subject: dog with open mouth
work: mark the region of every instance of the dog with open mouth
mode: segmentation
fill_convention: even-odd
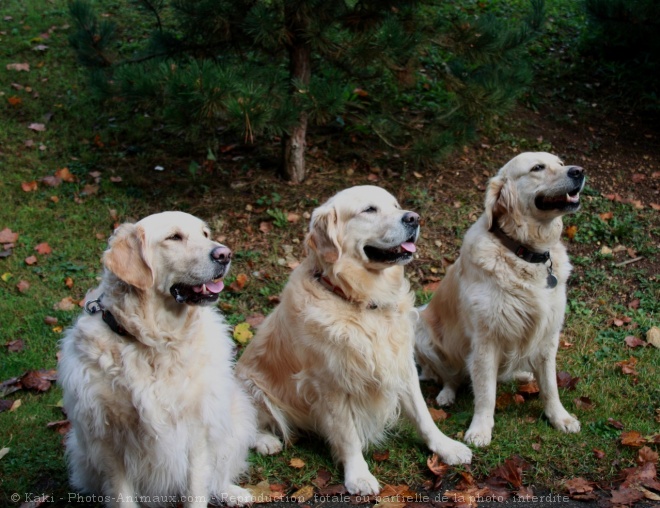
[[[474,396],[474,416],[465,437],[465,442],[485,447],[491,442],[498,380],[516,379],[526,381],[537,380],[546,416],[554,427],[565,432],[579,432],[581,423],[566,411],[559,398],[556,377],[556,357],[566,304],[566,282],[572,268],[561,236],[563,229],[562,215],[578,211],[580,204],[580,194],[586,181],[582,167],[565,165],[559,158],[548,153],[521,153],[504,165],[490,181],[487,189],[484,214],[470,227],[464,238],[459,257],[450,268],[429,303],[422,311],[416,334],[416,357],[422,368],[422,378],[439,380],[443,386],[436,400],[441,406],[453,404],[459,386],[467,379],[471,379]]]
[[[281,435],[287,443],[298,430],[316,432],[328,442],[334,458],[344,467],[344,483],[349,493],[367,495],[379,493],[379,483],[370,471],[362,453],[365,447],[380,440],[401,409],[414,424],[429,448],[449,464],[470,463],[470,448],[445,436],[433,422],[421,392],[413,356],[414,342],[414,296],[404,275],[404,266],[412,260],[419,231],[419,215],[413,212],[402,210],[395,198],[385,190],[374,186],[358,186],[341,191],[314,211],[306,240],[307,256],[293,272],[280,297],[281,302],[260,326],[237,363],[237,376],[245,382],[257,405],[259,427],[255,447],[260,454],[273,454],[282,450]]]
[[[252,503],[252,495],[234,483],[247,468],[247,453],[256,433],[256,413],[246,392],[233,376],[233,347],[228,328],[215,307],[231,262],[231,250],[212,240],[208,225],[194,216],[180,212],[166,212],[148,216],[134,224],[124,223],[116,229],[103,256],[104,270],[101,284],[85,306],[87,313],[81,316],[63,339],[58,378],[64,392],[64,408],[73,427],[65,439],[71,486],[81,491],[105,497],[108,506],[168,506],[180,501],[187,507],[206,507],[212,496],[232,506]]]

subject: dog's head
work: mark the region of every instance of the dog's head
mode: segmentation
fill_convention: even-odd
[[[580,204],[580,193],[585,183],[585,172],[580,166],[567,166],[556,156],[543,152],[527,152],[516,156],[500,169],[497,175],[490,180],[486,194],[485,207],[489,229],[497,218],[504,216],[519,225],[529,219],[534,219],[540,222],[547,222],[564,214],[578,211]]]
[[[164,297],[173,297],[178,303],[206,304],[215,302],[224,286],[222,280],[228,272],[232,254],[228,248],[212,240],[208,226],[200,219],[183,212],[164,212],[148,216],[134,224],[126,223],[119,226],[110,239],[109,246],[103,257],[105,267],[125,283],[143,291],[152,290]]]
[[[392,195],[383,189],[375,186],[357,186],[339,192],[313,212],[309,233],[305,243],[323,264],[334,264],[344,256],[349,256],[371,269],[383,269],[393,265],[404,265],[411,261],[416,248],[415,243],[419,235],[419,215],[413,212],[402,210],[397,201]]]

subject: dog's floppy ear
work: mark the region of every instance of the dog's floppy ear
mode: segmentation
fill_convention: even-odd
[[[340,227],[339,218],[336,209],[331,206],[323,206],[316,209],[313,213],[310,226],[310,231],[306,238],[306,245],[318,255],[323,260],[328,263],[334,263],[340,258],[342,251],[339,239]]]
[[[145,290],[153,286],[154,282],[154,276],[147,244],[146,233],[143,227],[132,224],[126,223],[119,226],[115,231],[109,242],[109,247],[102,256],[105,267],[125,282],[140,289]]]
[[[485,211],[487,218],[487,225],[489,230],[492,226],[494,221],[499,217],[507,213],[515,215],[517,196],[516,188],[512,181],[507,177],[496,175],[489,182],[486,194],[485,203]]]

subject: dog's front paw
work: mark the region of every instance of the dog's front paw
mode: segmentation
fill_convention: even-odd
[[[369,496],[370,495],[377,495],[380,491],[380,486],[376,478],[368,471],[353,477],[345,477],[345,486],[349,493],[355,495]]]
[[[453,404],[455,400],[456,394],[455,390],[448,387],[444,387],[439,393],[437,397],[436,396],[436,401],[439,406],[448,406]]]
[[[471,463],[472,456],[472,452],[468,447],[461,443],[451,439],[447,438],[440,443],[430,446],[430,449],[440,457],[442,461],[450,465],[467,464]]]
[[[271,455],[276,454],[282,451],[283,446],[281,441],[274,435],[269,433],[262,432],[257,435],[254,447],[257,452],[262,455]]]
[[[230,507],[243,506],[251,505],[257,500],[250,491],[239,486],[235,485],[230,485],[219,497],[220,501]]]
[[[464,441],[475,446],[480,447],[484,447],[489,445],[492,439],[492,432],[490,428],[481,428],[471,425],[464,437]]]
[[[563,432],[570,433],[576,433],[580,432],[581,426],[579,421],[571,415],[568,412],[564,411],[565,414],[561,414],[552,418],[549,417],[551,424],[557,429]]]

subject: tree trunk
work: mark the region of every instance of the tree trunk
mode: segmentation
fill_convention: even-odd
[[[307,25],[304,14],[289,7],[285,9],[286,22],[291,38],[289,48],[291,89],[290,93],[295,100],[295,95],[301,93],[294,85],[294,80],[305,86],[309,84],[311,73],[311,46],[305,37]],[[301,111],[296,124],[291,130],[290,134],[286,134],[282,139],[283,151],[283,160],[282,171],[284,178],[295,183],[300,183],[305,179],[306,173],[305,165],[306,137],[308,118],[307,113]]]

